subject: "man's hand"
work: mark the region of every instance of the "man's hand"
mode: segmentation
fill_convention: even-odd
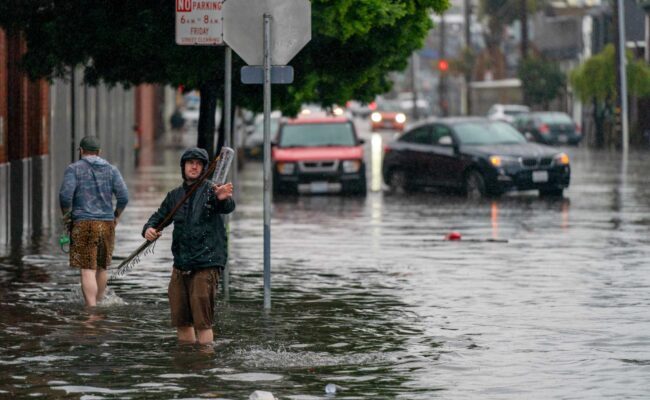
[[[63,226],[69,231],[71,231],[72,227],[72,214],[70,210],[66,210],[62,210],[63,214],[61,218]]]
[[[144,238],[149,241],[154,241],[162,235],[162,232],[157,231],[155,228],[149,227],[145,232]]]
[[[213,189],[216,196],[218,200],[225,200],[232,197],[233,187],[232,183],[226,183],[228,184],[220,185],[213,185]]]

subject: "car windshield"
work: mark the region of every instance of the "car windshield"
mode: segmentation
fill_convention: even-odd
[[[522,143],[527,141],[524,137],[509,124],[498,122],[464,122],[455,124],[454,127],[457,137],[461,144],[470,145],[508,144]]]
[[[520,115],[527,112],[527,110],[523,109],[505,109],[504,112],[504,114],[511,116],[515,116]]]
[[[554,113],[550,114],[539,114],[539,118],[543,123],[548,124],[571,124],[573,123],[571,119],[568,115],[560,113]]]
[[[282,147],[306,147],[329,146],[352,146],[356,145],[356,141],[351,123],[347,122],[341,123],[322,123],[300,124],[286,124],[282,129],[279,146]]]
[[[401,108],[400,104],[396,101],[383,101],[378,103],[377,104],[377,111],[398,112]]]
[[[262,138],[263,138],[263,134],[264,126],[263,121],[259,121],[255,123],[254,132],[250,135],[252,136]],[[277,131],[279,123],[279,119],[275,118],[271,118],[270,125],[270,132],[272,137],[276,131]]]

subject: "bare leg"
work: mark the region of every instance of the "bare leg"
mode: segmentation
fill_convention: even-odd
[[[207,344],[212,343],[214,339],[213,330],[211,329],[197,329],[198,343],[201,344]]]
[[[107,282],[108,277],[107,276],[107,271],[106,269],[98,268],[96,272],[97,292],[97,302],[101,301],[105,293]]]
[[[98,291],[97,282],[95,274],[95,270],[87,269],[81,269],[81,286],[86,306],[92,307],[96,306],[97,296]]]
[[[194,343],[196,342],[196,338],[195,334],[194,329],[191,325],[190,327],[177,327],[177,333],[178,341],[181,342],[190,343]]]

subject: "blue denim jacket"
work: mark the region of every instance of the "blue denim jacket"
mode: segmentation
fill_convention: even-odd
[[[114,219],[114,211],[112,199],[114,193],[117,203],[115,209],[123,209],[128,202],[128,191],[125,183],[117,168],[98,156],[86,156],[66,168],[59,194],[60,205],[62,209],[72,209],[72,221],[87,220],[105,220],[109,221]]]

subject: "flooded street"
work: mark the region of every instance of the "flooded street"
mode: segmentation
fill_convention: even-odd
[[[266,390],[283,399],[643,399],[650,394],[650,190],[647,173],[650,163],[646,153],[633,153],[623,174],[619,154],[571,148],[573,179],[562,200],[540,199],[533,191],[472,204],[457,196],[428,193],[400,195],[370,190],[366,199],[323,196],[278,199],[274,204],[272,226],[272,311],[263,311],[262,164],[249,162],[242,172],[238,204],[230,224],[230,285],[228,293],[219,292],[215,349],[178,345],[169,321],[167,289],[171,266],[171,226],[148,255],[127,275],[113,281],[106,302],[91,313],[83,308],[76,270],[71,269],[53,234],[0,257],[0,398],[206,398],[245,399],[255,390]],[[155,166],[142,168],[129,186],[132,198],[117,229],[116,262],[141,244],[141,227],[170,189],[180,184],[179,151],[165,151]],[[463,241],[442,240],[451,231],[461,232]],[[366,137],[367,148],[381,148],[376,136]],[[325,395],[327,383],[339,385],[336,395]],[[377,188],[376,174],[369,173],[369,188]]]

